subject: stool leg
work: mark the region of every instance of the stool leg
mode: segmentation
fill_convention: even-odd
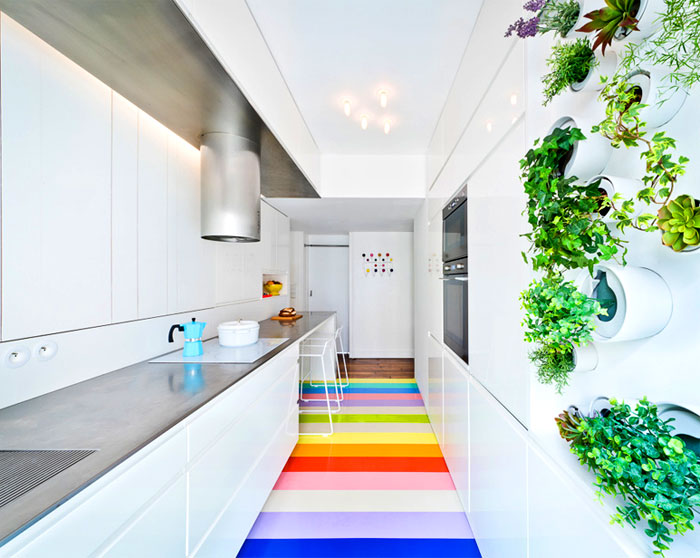
[[[342,336],[338,335],[338,340],[340,344],[341,353],[343,362],[343,366],[345,374],[345,387],[349,386],[349,378],[346,359],[343,345]]]

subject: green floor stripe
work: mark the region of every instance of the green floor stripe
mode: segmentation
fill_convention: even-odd
[[[337,414],[333,415],[334,423],[428,423],[430,418],[425,414]],[[319,423],[328,422],[328,415],[314,414],[303,414],[299,416],[300,423]]]

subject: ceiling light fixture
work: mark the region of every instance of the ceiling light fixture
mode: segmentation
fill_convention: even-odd
[[[368,117],[365,115],[364,114],[361,118],[361,128],[364,130],[366,130],[368,126]]]
[[[379,93],[379,97],[380,105],[383,109],[387,107],[388,99],[388,95],[386,90],[380,90]]]
[[[518,97],[516,93],[513,93],[510,98],[510,102],[513,106],[517,105],[518,99]]]
[[[384,124],[384,132],[385,134],[389,134],[391,129],[391,124],[389,120],[386,120]]]
[[[493,123],[490,121],[489,120],[486,124],[486,128],[489,133],[492,132],[493,128]]]
[[[343,103],[343,107],[344,113],[347,117],[349,117],[351,113],[351,105],[349,100],[345,100]]]

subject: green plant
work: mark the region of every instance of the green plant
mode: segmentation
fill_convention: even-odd
[[[587,268],[592,272],[593,266],[601,261],[616,258],[624,242],[613,235],[598,213],[601,208],[612,202],[599,191],[599,181],[589,185],[576,184],[576,177],[563,177],[562,170],[572,153],[575,142],[586,140],[579,128],[558,128],[528,151],[521,163],[521,178],[528,198],[526,212],[532,231],[524,235],[530,241],[531,263],[534,270],[555,274],[567,269]],[[622,253],[623,263],[626,249]],[[528,255],[522,254],[526,261]]]
[[[635,195],[635,199],[624,199],[617,194],[613,199],[611,216],[620,232],[630,227],[647,232],[659,229],[657,221],[659,217],[667,216],[667,212],[659,210],[656,215],[649,213],[643,213],[634,217],[636,201],[641,202],[647,206],[656,205],[662,209],[669,204],[677,182],[684,173],[689,159],[683,156],[673,159],[673,152],[676,148],[676,140],[667,136],[663,130],[648,138],[645,125],[640,116],[640,111],[646,106],[640,103],[635,88],[624,80],[617,80],[608,83],[600,95],[606,106],[606,118],[598,125],[593,127],[592,132],[601,134],[610,141],[614,148],[627,147],[642,147],[640,158],[645,162],[645,173],[642,179],[644,187]]]
[[[579,18],[580,8],[578,1],[574,0],[529,0],[522,6],[526,11],[537,13],[528,19],[521,17],[507,28],[505,36],[509,38],[515,32],[519,38],[526,38],[549,32],[557,32],[564,36],[573,28]]]
[[[573,347],[569,346],[567,350],[560,350],[550,347],[543,346],[536,349],[529,354],[530,361],[537,367],[538,381],[543,384],[551,384],[555,385],[557,393],[562,393],[564,388],[568,385],[570,374],[574,369]]]
[[[695,515],[700,507],[700,465],[697,455],[688,449],[680,438],[674,437],[671,423],[658,417],[656,406],[643,398],[633,411],[627,404],[611,399],[610,412],[589,417],[583,417],[566,410],[555,419],[562,438],[570,444],[570,448],[582,464],[596,475],[595,484],[600,499],[606,494],[623,498],[626,503],[617,507],[617,513],[612,516],[613,522],[623,525],[627,523],[635,528],[640,521],[647,521],[646,535],[653,539],[654,553],[663,556],[676,535],[681,535],[694,528]]]
[[[565,43],[559,43],[553,46],[551,55],[547,62],[550,72],[541,78],[545,86],[544,93],[545,99],[543,103],[545,106],[556,96],[573,84],[583,81],[597,63],[588,40],[584,38],[579,38],[575,42]]]
[[[594,328],[593,319],[596,315],[605,314],[604,310],[597,301],[578,291],[574,283],[565,280],[560,274],[533,281],[526,290],[521,293],[522,306],[527,312],[523,322],[525,329],[525,340],[560,352],[570,351],[573,345],[581,346],[591,341]]]
[[[591,20],[576,31],[588,33],[594,32],[596,36],[593,46],[594,51],[599,45],[604,55],[606,47],[610,45],[618,33],[622,30],[629,31],[638,30],[636,17],[640,4],[640,0],[605,0],[606,7],[585,14],[584,17]]]
[[[660,17],[661,29],[651,37],[638,44],[628,44],[619,64],[618,77],[623,76],[638,68],[646,68],[653,66],[668,68],[669,72],[664,77],[665,86],[670,90],[683,89],[689,90],[700,81],[700,13],[700,0],[665,0],[665,11]]]
[[[682,251],[689,246],[697,246],[700,242],[700,208],[696,206],[695,198],[687,195],[681,195],[660,208],[658,212],[658,227],[663,231],[662,240],[663,244],[678,252]]]

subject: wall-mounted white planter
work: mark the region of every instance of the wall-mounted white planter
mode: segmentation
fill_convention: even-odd
[[[664,78],[666,73],[655,68],[649,71],[639,69],[625,77],[628,82],[641,89],[641,103],[647,105],[640,112],[640,117],[642,121],[647,123],[647,128],[652,129],[660,127],[667,123],[679,112],[687,97],[687,92],[681,89],[672,90],[668,86],[668,82]]]
[[[608,316],[599,316],[594,319],[596,329],[593,334],[594,340],[602,342],[614,342],[641,339],[653,336],[662,331],[669,321],[672,313],[672,299],[670,289],[664,280],[655,272],[647,268],[612,264],[597,264],[592,278],[586,272],[582,272],[577,281],[580,290],[592,298],[601,297],[601,281],[604,277],[607,285],[614,296],[616,307],[610,310]]]
[[[587,36],[588,34],[575,31],[583,26],[588,20],[583,16],[591,10],[586,7],[587,3],[590,3],[590,0],[578,0],[579,8],[579,13],[578,18],[576,22],[568,33],[564,35],[560,34],[562,38],[567,39],[575,39],[583,36]]]
[[[612,199],[615,194],[619,194],[625,198],[629,199],[634,197],[639,190],[644,186],[642,180],[603,174],[599,174],[588,180],[586,184],[591,184],[600,179],[599,188],[604,191],[607,196]],[[635,210],[632,216],[633,218],[646,211],[646,207],[636,200],[635,205]],[[612,206],[602,216],[604,221],[610,223],[615,222],[608,217],[612,212]]]
[[[584,181],[602,172],[609,160],[613,149],[609,141],[600,135],[591,132],[591,128],[596,123],[577,117],[566,116],[557,120],[550,129],[549,133],[558,128],[579,128],[588,139],[576,142],[570,157],[564,170],[564,175],[568,177],[575,176]]]
[[[627,43],[639,43],[643,40],[651,36],[661,28],[662,24],[659,17],[666,11],[665,0],[641,0],[640,7],[636,16],[638,20],[637,26],[639,30],[635,31],[618,30],[615,39],[614,48],[619,52],[623,51]]]
[[[601,82],[601,76],[607,76],[609,77],[614,75],[617,67],[617,56],[614,51],[608,50],[604,56],[598,51],[594,54],[594,59],[596,63],[583,81],[572,84],[571,88],[573,92],[592,91],[600,91],[604,88]]]
[[[594,344],[590,343],[581,347],[574,346],[573,354],[574,364],[574,368],[573,372],[588,372],[596,369],[598,362],[598,353]]]
[[[674,419],[670,424],[674,429],[673,434],[682,438],[691,449],[696,452],[700,450],[700,409],[688,406],[672,403],[657,403],[659,417],[665,420]]]

